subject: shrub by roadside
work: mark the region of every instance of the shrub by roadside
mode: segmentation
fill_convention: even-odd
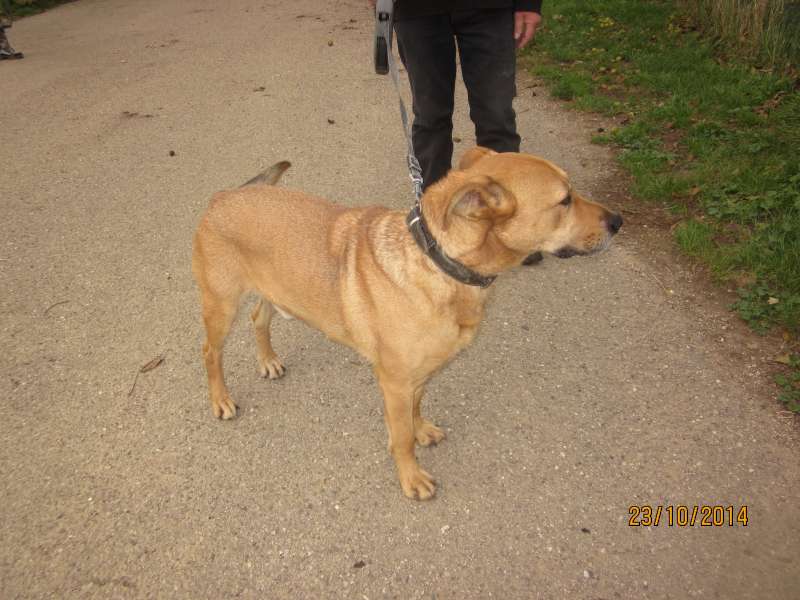
[[[30,15],[39,13],[58,5],[72,1],[73,0],[5,0],[12,15],[17,17]]]

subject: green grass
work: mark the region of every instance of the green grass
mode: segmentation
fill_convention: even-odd
[[[791,355],[787,357],[787,363],[789,368],[786,373],[776,376],[776,381],[782,390],[779,397],[787,409],[795,413],[800,413],[800,355]]]
[[[797,63],[800,58],[800,2],[796,0],[680,0],[680,8],[688,17],[690,23],[703,31],[704,35],[712,37],[719,48],[732,55],[756,60],[773,66]]]
[[[757,52],[748,60],[727,50],[728,46],[693,30],[680,2],[669,0],[547,0],[544,25],[533,47],[522,54],[532,71],[547,82],[553,94],[580,109],[616,116],[624,125],[595,139],[618,148],[618,162],[633,175],[633,193],[642,200],[662,203],[686,220],[675,231],[676,242],[683,251],[708,265],[718,281],[741,283],[734,309],[758,331],[780,328],[796,340],[800,330],[800,96],[796,66],[778,70],[768,67]]]

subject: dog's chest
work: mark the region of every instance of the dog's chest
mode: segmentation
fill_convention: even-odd
[[[457,343],[456,352],[461,350],[470,344],[473,340],[477,331],[477,326],[460,326],[459,329],[459,333]]]
[[[483,302],[465,302],[456,302],[454,307],[455,311],[455,320],[458,327],[457,346],[456,351],[459,351],[471,343],[474,338],[480,323],[483,317]]]
[[[440,362],[447,361],[471,343],[476,335],[483,311],[472,306],[466,306],[462,303],[453,302],[438,306],[438,310],[428,313],[425,318],[418,320],[413,327],[414,333],[411,337],[419,347],[425,349],[425,354],[436,358]]]

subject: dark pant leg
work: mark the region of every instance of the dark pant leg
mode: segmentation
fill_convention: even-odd
[[[11,26],[11,13],[10,0],[0,0],[0,28],[6,28]]]
[[[513,36],[514,21],[513,10],[502,9],[453,11],[451,22],[458,44],[462,73],[468,94],[471,119],[475,125],[477,144],[499,152],[519,152],[520,139],[516,129],[516,117],[512,104],[515,95],[516,51]]]
[[[414,150],[421,167],[425,188],[445,175],[450,170],[453,151],[452,124],[456,67],[455,60],[455,42],[448,15],[434,15],[430,16],[398,21],[395,26],[401,57],[408,73],[412,90],[414,119],[412,128]]]

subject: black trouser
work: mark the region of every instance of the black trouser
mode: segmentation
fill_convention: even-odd
[[[467,88],[471,119],[475,125],[477,144],[501,152],[519,152],[520,138],[516,131],[516,117],[512,105],[515,89],[516,56],[513,35],[514,19],[510,9],[465,10],[398,21],[395,26],[401,57],[409,75],[413,97],[413,140],[414,150],[421,166],[426,187],[445,175],[450,168],[453,153],[452,122],[456,68],[456,46],[457,42],[463,79]]]

